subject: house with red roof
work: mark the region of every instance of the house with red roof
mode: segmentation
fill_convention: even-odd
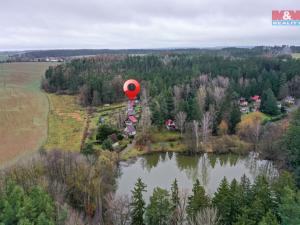
[[[259,111],[261,102],[261,97],[259,95],[255,95],[251,97],[251,99],[253,104],[252,111],[257,112],[255,111]]]
[[[256,96],[252,96],[251,99],[252,101],[257,102],[261,102],[261,99],[259,95],[254,95]]]
[[[170,119],[169,119],[165,121],[165,125],[168,130],[176,130],[177,129],[176,125],[174,121]]]
[[[137,123],[137,120],[135,116],[134,115],[130,115],[128,118],[128,120],[130,120],[133,124]]]
[[[136,135],[136,131],[133,125],[127,125],[124,131],[124,132],[127,136],[131,137]]]

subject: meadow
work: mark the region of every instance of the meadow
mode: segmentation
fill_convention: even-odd
[[[296,59],[300,59],[300,53],[294,53],[293,52],[292,57]]]
[[[46,95],[40,90],[40,83],[45,71],[52,63],[2,63],[0,66],[0,165],[4,165],[10,161],[26,154],[37,151],[41,145],[45,142],[47,135],[47,124],[48,102]]]
[[[79,151],[81,146],[81,142],[86,124],[87,120],[87,111],[76,102],[76,96],[66,95],[47,94],[49,102],[50,108],[48,118],[48,125],[49,123],[48,132],[48,137],[46,142],[43,148],[46,150],[58,149],[62,149],[68,151]]]

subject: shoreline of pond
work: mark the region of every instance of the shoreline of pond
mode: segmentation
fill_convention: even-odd
[[[179,184],[183,188],[191,189],[193,183],[195,179],[199,179],[201,184],[212,194],[215,190],[222,179],[226,177],[229,181],[233,179],[239,180],[244,174],[252,180],[258,175],[263,174],[272,179],[280,173],[272,161],[260,159],[257,153],[252,152],[246,155],[226,154],[216,154],[206,153],[194,155],[188,155],[181,152],[154,152],[144,155],[121,162],[118,167],[118,176],[116,182],[116,193],[121,194],[129,194],[135,183],[137,178],[141,177],[148,187],[149,195],[154,187],[158,186],[163,188],[168,189],[174,179],[177,179]]]

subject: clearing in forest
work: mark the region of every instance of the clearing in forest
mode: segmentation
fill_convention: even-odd
[[[51,63],[2,63],[0,66],[0,164],[5,164],[11,160],[28,153],[36,151],[43,143],[46,139],[47,135],[47,123],[48,103],[46,95],[40,90],[40,85],[41,79],[47,69]]]

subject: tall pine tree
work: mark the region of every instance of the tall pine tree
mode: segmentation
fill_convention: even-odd
[[[218,189],[215,193],[214,197],[212,201],[213,205],[218,208],[218,210],[220,218],[220,223],[226,225],[231,224],[232,220],[231,215],[231,209],[230,192],[230,188],[227,179],[224,177],[221,182]]]
[[[146,204],[143,198],[143,192],[147,191],[146,190],[146,186],[142,181],[139,177],[132,192],[132,201],[130,205],[131,223],[131,225],[145,225],[144,221],[144,217],[145,207]]]
[[[288,154],[287,160],[288,162],[289,167],[293,172],[295,176],[296,180],[298,186],[300,186],[300,135],[300,106],[295,113],[291,122],[290,123],[285,139],[285,144]]]
[[[154,189],[153,194],[150,198],[150,202],[147,208],[146,209],[145,217],[147,222],[147,225],[169,225],[171,220],[172,212],[172,205],[169,198],[169,194],[167,190],[158,187]]]
[[[277,115],[279,114],[279,110],[277,106],[277,101],[272,90],[270,88],[266,90],[268,91],[264,91],[262,96],[261,103],[261,108],[260,106],[261,111],[267,114],[272,115]]]
[[[208,207],[210,203],[210,199],[209,198],[206,194],[204,189],[200,184],[199,180],[197,179],[193,186],[192,195],[188,197],[187,213],[190,218],[194,218],[201,209]]]

